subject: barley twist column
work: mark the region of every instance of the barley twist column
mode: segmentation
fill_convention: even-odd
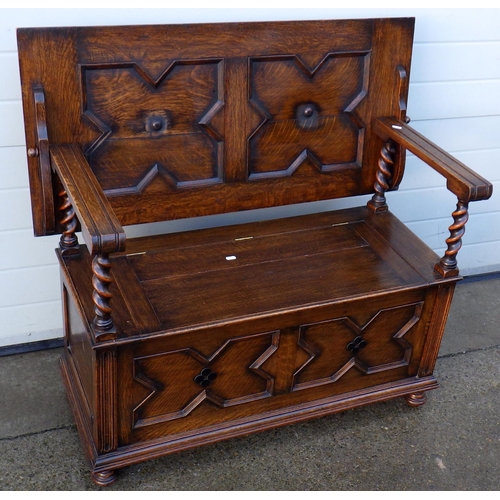
[[[454,220],[453,224],[449,227],[450,235],[446,240],[447,248],[444,255],[436,265],[435,270],[444,277],[455,276],[459,273],[456,256],[462,245],[462,238],[465,232],[465,225],[468,220],[468,203],[459,200],[456,209],[452,214]]]
[[[62,255],[74,255],[79,254],[79,243],[76,235],[77,221],[74,209],[65,190],[63,188],[59,191],[58,195],[61,200],[61,204],[59,210],[63,212],[62,218],[60,222],[63,228],[63,232],[60,239],[59,244]]]
[[[114,333],[115,329],[111,314],[110,301],[113,295],[110,291],[110,287],[112,280],[110,272],[111,266],[111,262],[108,254],[99,254],[94,257],[92,264],[92,269],[93,275],[92,279],[94,308],[95,316],[93,321],[96,337],[99,337],[107,333]]]
[[[374,212],[382,212],[387,210],[388,206],[386,202],[385,193],[389,188],[389,181],[392,176],[392,168],[394,164],[395,150],[394,142],[389,139],[384,145],[381,150],[380,157],[378,163],[378,168],[374,185],[374,189],[375,193],[372,198],[368,203],[368,207]]]

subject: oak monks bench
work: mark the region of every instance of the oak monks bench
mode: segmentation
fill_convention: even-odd
[[[460,279],[457,262],[470,202],[490,198],[492,185],[410,127],[406,112],[414,23],[412,18],[355,20],[18,29],[18,40],[33,219],[35,236],[61,234],[57,255],[60,263],[65,344],[61,364],[62,374],[93,480],[100,486],[113,483],[118,468],[179,451],[396,397],[404,397],[412,407],[424,404],[426,391],[438,387],[433,372],[456,281]],[[457,198],[443,257],[437,256],[388,210],[385,192],[397,189],[403,177],[406,150],[411,152],[442,175],[448,188]],[[371,194],[368,206],[234,225],[127,239],[126,226],[350,197]],[[414,194],[415,212],[425,202],[425,195]]]

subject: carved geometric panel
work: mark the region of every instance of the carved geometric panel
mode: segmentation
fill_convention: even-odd
[[[345,167],[361,165],[364,136],[364,123],[355,110],[367,93],[369,54],[365,52],[351,53],[328,53],[312,70],[297,56],[276,56],[251,59],[251,89],[250,102],[262,118],[248,140],[250,179],[283,177],[295,174],[303,164],[307,164],[320,173]]]
[[[347,372],[354,368],[364,374],[371,374],[406,366],[410,363],[412,347],[404,337],[420,319],[423,302],[418,303],[379,310],[364,326],[360,326],[347,316],[328,321],[303,326],[300,328],[298,345],[308,354],[308,358],[294,374],[292,386],[292,390],[298,390],[336,382],[342,378]]]
[[[188,348],[135,358],[133,366],[134,394],[137,403],[133,410],[132,423],[133,427],[140,427],[185,417],[205,401],[222,408],[270,397],[273,393],[274,378],[260,367],[276,350],[279,343],[279,331],[276,331],[234,338],[227,341],[210,356],[205,356],[195,349]]]
[[[140,193],[151,184],[158,190],[192,187],[222,182],[223,130],[223,114],[219,113],[223,106],[224,87],[220,60],[199,61],[173,61],[156,80],[137,64],[127,63],[100,65],[86,65],[82,67],[83,114],[88,124],[98,132],[93,142],[88,145],[85,153],[96,176],[108,196]]]

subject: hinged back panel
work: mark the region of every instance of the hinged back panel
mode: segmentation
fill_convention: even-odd
[[[134,224],[372,193],[381,143],[371,132],[371,118],[390,115],[405,118],[414,19],[391,19],[110,27],[26,28],[18,30],[18,36],[27,148],[39,148],[35,122],[35,92],[44,94],[48,144],[79,143],[122,224]],[[39,156],[29,158],[35,234],[47,234],[56,230],[51,188],[45,184]],[[401,159],[392,180],[392,188],[399,183],[404,167]]]

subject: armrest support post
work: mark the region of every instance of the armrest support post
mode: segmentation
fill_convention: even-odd
[[[380,212],[387,211],[388,207],[385,196],[385,192],[389,189],[389,182],[392,176],[395,159],[395,148],[394,141],[388,139],[382,148],[380,153],[380,157],[378,161],[378,168],[374,185],[374,189],[375,193],[372,198],[368,203],[368,207],[374,212]]]
[[[60,238],[59,247],[63,256],[75,255],[79,255],[79,242],[76,233],[77,223],[75,211],[67,194],[62,186],[57,196],[62,200],[59,209],[63,214],[60,222],[63,228],[63,232]]]
[[[116,331],[111,314],[112,310],[110,306],[112,295],[110,291],[110,287],[112,280],[110,273],[111,267],[111,262],[108,254],[99,254],[94,257],[92,263],[92,270],[93,274],[92,279],[93,292],[92,296],[94,304],[94,308],[95,316],[93,321],[94,333],[96,340],[106,340],[115,338]]]
[[[450,235],[446,240],[447,248],[444,255],[438,263],[436,264],[435,269],[441,276],[446,277],[456,276],[459,272],[457,264],[456,256],[462,245],[462,238],[465,232],[465,225],[468,220],[468,203],[466,202],[458,201],[456,210],[453,212],[452,216],[454,220],[453,224],[449,227]]]

